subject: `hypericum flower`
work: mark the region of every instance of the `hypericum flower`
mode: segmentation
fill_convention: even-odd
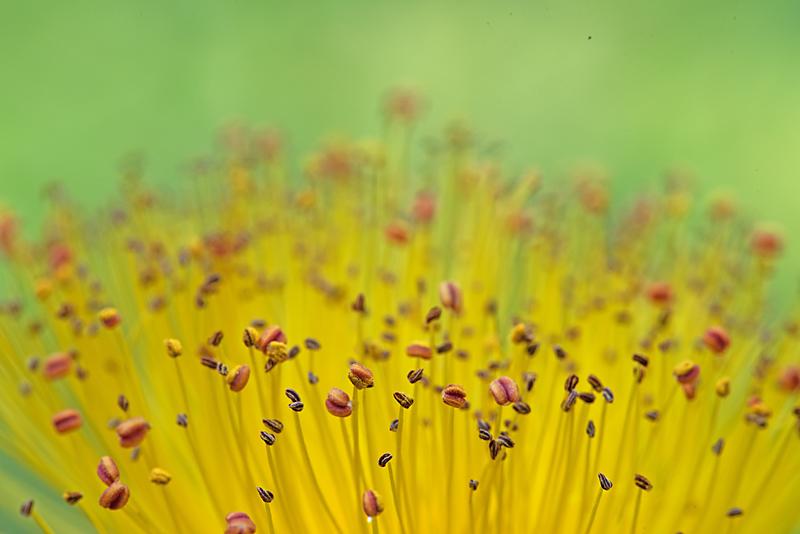
[[[0,252],[7,299],[0,303],[0,405],[4,491],[23,512],[2,529],[68,532],[390,533],[479,532],[790,532],[799,528],[800,372],[796,350],[800,319],[795,313],[776,323],[765,292],[774,263],[787,245],[779,231],[749,224],[728,200],[700,207],[711,218],[689,216],[694,195],[672,177],[665,191],[618,208],[597,172],[580,172],[573,184],[549,183],[536,172],[508,177],[478,136],[459,124],[431,143],[417,165],[409,165],[408,134],[419,107],[402,94],[387,104],[386,140],[371,143],[334,142],[300,165],[287,161],[278,134],[230,128],[219,151],[195,169],[192,181],[171,194],[147,187],[138,166],[126,166],[121,197],[92,219],[59,195],[40,242],[27,242],[13,214],[0,212]]]

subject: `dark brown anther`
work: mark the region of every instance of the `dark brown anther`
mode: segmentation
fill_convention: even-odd
[[[591,392],[582,392],[578,394],[579,398],[585,403],[590,404],[594,403],[595,399],[595,395]]]
[[[218,373],[222,376],[227,376],[229,371],[227,365],[221,362],[219,362],[217,368]]]
[[[426,324],[430,324],[430,323],[439,319],[442,313],[442,309],[438,306],[434,306],[427,312],[425,320]]]
[[[744,513],[742,509],[737,507],[733,507],[727,511],[726,515],[731,518],[740,516]]]
[[[521,415],[525,415],[530,413],[531,409],[529,405],[523,401],[518,401],[513,404],[513,410]]]
[[[222,331],[216,331],[209,337],[208,342],[209,345],[216,347],[220,345],[224,335]]]
[[[643,355],[639,354],[634,354],[632,358],[635,362],[644,367],[648,367],[649,361],[647,357]]]
[[[390,462],[393,457],[390,453],[389,454],[388,452],[381,455],[378,460],[378,465],[381,467],[386,467],[386,465]]]
[[[255,346],[258,340],[259,334],[253,326],[249,326],[244,329],[242,337],[243,344],[247,347],[250,348]]]
[[[496,440],[501,446],[508,448],[513,448],[515,444],[513,440],[505,433],[501,433]]]
[[[129,402],[125,395],[121,394],[120,394],[117,399],[117,403],[119,407],[122,411],[127,412],[129,408]]]
[[[573,391],[576,387],[579,381],[579,376],[572,374],[567,377],[564,386],[565,391],[569,392]]]
[[[491,440],[489,443],[489,448],[490,456],[492,460],[495,460],[499,453],[502,447],[502,445],[495,440]]]
[[[307,338],[304,342],[305,346],[308,350],[315,351],[320,350],[321,348],[321,344],[316,339],[312,338]]]
[[[591,419],[589,421],[586,428],[586,434],[587,434],[589,438],[594,438],[596,433],[596,428],[594,423]]]
[[[713,444],[711,449],[714,454],[718,456],[720,455],[724,448],[724,439],[720,438]]]
[[[266,419],[262,419],[262,423],[273,432],[277,434],[281,433],[284,427],[283,423],[277,419],[268,419],[264,418]]]
[[[395,392],[393,395],[394,398],[400,406],[406,409],[410,408],[414,404],[414,399],[405,394],[401,392]]]
[[[399,421],[398,419],[394,419],[390,424],[389,430],[392,432],[396,432],[398,429],[399,425]]]
[[[262,487],[257,487],[257,491],[259,495],[263,502],[268,504],[272,502],[274,498],[274,494],[271,491],[263,489]]]
[[[176,421],[178,425],[185,428],[188,427],[188,417],[185,413],[181,413],[177,415]]]
[[[311,385],[313,385],[317,384],[319,380],[317,376],[313,372],[309,371],[308,374],[308,380]]]
[[[301,401],[301,398],[299,394],[294,390],[290,388],[285,389],[285,394],[288,399],[293,402],[297,402]]]
[[[555,355],[557,359],[562,360],[566,358],[567,357],[567,353],[564,348],[559,345],[554,345],[553,350]]]
[[[603,387],[602,383],[599,378],[592,374],[590,374],[587,379],[588,382],[595,392],[599,393],[602,391]]]
[[[201,364],[205,366],[210,369],[217,370],[218,366],[218,362],[212,357],[207,356],[203,356],[201,359]]]
[[[28,500],[22,504],[20,508],[20,512],[22,516],[26,517],[30,516],[31,513],[33,509],[33,500]]]
[[[527,345],[526,350],[527,353],[529,357],[534,357],[537,352],[539,348],[540,344],[537,342],[532,342]]]
[[[522,381],[526,392],[531,392],[535,384],[537,377],[536,373],[530,372],[524,372],[522,375]]]
[[[479,431],[479,437],[480,439],[485,441],[489,441],[493,439],[493,437],[490,431],[486,429],[480,428]]]
[[[636,473],[634,479],[636,486],[645,491],[650,491],[653,487],[651,483],[645,476]]]
[[[472,491],[476,491],[478,487],[479,483],[477,480],[471,479],[469,482],[469,487]]]
[[[65,502],[70,505],[75,505],[83,498],[83,494],[79,492],[75,491],[67,491],[62,496]]]
[[[366,309],[365,304],[365,298],[363,294],[359,293],[354,300],[351,305],[352,310],[358,313],[365,313]]]
[[[304,409],[304,405],[301,401],[297,401],[289,404],[289,408],[294,411],[299,413],[300,412]]]
[[[652,410],[645,413],[645,417],[649,420],[654,422],[658,420],[659,416],[659,412],[656,410]]]
[[[602,490],[607,491],[611,489],[613,485],[611,481],[602,473],[599,473],[598,476],[600,484]]]
[[[453,349],[453,345],[451,341],[447,340],[442,343],[436,347],[436,352],[439,354],[445,354],[449,352]]]
[[[604,387],[602,390],[602,395],[605,401],[610,404],[614,402],[614,396],[612,392],[608,387]]]
[[[288,351],[287,355],[287,359],[293,359],[297,357],[299,355],[300,351],[300,347],[297,345],[293,345]]]
[[[272,434],[265,431],[260,431],[260,437],[264,442],[266,445],[271,446],[275,443],[276,439],[275,435]]]
[[[565,412],[570,412],[574,406],[577,399],[578,395],[574,390],[568,392],[567,396],[561,404],[561,409]]]
[[[408,372],[407,377],[408,380],[412,385],[422,379],[424,371],[421,367],[418,369],[412,370]]]

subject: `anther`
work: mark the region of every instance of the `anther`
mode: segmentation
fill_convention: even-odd
[[[179,340],[170,338],[171,339],[165,339],[164,343],[168,356],[175,358],[181,355],[183,350],[181,342]]]
[[[354,363],[349,367],[348,378],[353,385],[358,389],[364,389],[374,387],[374,377],[372,371],[358,363]]]
[[[501,446],[508,448],[513,448],[515,444],[513,440],[505,433],[501,433],[496,440]]]
[[[185,428],[188,427],[188,417],[185,413],[181,413],[177,415],[176,422],[178,425]]]
[[[33,500],[28,500],[21,505],[20,510],[21,515],[25,517],[29,517],[32,512],[34,503]]]
[[[526,347],[526,351],[529,357],[534,357],[537,352],[540,346],[541,345],[537,342],[531,342],[533,343],[529,343]]]
[[[226,379],[230,390],[234,392],[240,392],[247,385],[250,374],[250,369],[248,365],[239,365],[233,369],[233,371],[229,373]]]
[[[453,349],[453,344],[451,341],[447,340],[437,346],[436,349],[437,354],[445,354],[449,352]]]
[[[654,422],[658,420],[659,416],[659,412],[656,410],[650,410],[645,413],[645,417],[649,420]]]
[[[285,394],[288,399],[293,402],[297,402],[301,401],[301,397],[300,396],[294,389],[288,388],[285,390]]]
[[[410,408],[414,404],[414,399],[410,397],[404,393],[398,391],[394,392],[393,396],[397,403],[402,407],[406,409]]]
[[[440,284],[439,289],[439,294],[443,307],[452,311],[455,313],[460,313],[462,309],[462,293],[460,288],[456,283],[449,281],[445,281]]]
[[[433,356],[433,352],[431,348],[426,343],[422,342],[414,342],[406,347],[406,355],[410,357],[414,357],[419,358],[426,360],[430,360]]]
[[[224,336],[223,332],[218,330],[211,335],[208,340],[208,344],[212,346],[216,347],[220,345],[222,341]]]
[[[66,376],[70,371],[73,359],[69,353],[65,352],[59,352],[50,356],[44,361],[43,368],[43,375],[48,380],[54,380]]]
[[[260,431],[260,437],[264,442],[266,445],[271,446],[275,443],[276,439],[275,435],[272,434],[265,431]]]
[[[522,381],[524,385],[526,392],[531,392],[535,384],[537,377],[536,373],[530,372],[524,372],[522,375]]]
[[[351,304],[351,309],[358,313],[366,313],[365,298],[363,293],[359,293]]]
[[[567,353],[565,349],[559,345],[554,345],[553,348],[554,353],[557,359],[562,360],[566,358],[567,357]]]
[[[289,404],[289,408],[295,412],[300,412],[304,409],[304,405],[303,402],[297,401],[298,402],[293,402]]]
[[[66,503],[70,505],[74,505],[82,499],[83,495],[82,493],[75,491],[68,491],[63,493],[62,497]]]
[[[586,429],[586,434],[587,434],[589,438],[594,438],[596,433],[596,428],[594,422],[591,420],[589,420]]]
[[[257,341],[259,336],[257,331],[253,326],[249,326],[244,329],[242,336],[242,341],[246,348],[250,348],[256,346]]]
[[[82,426],[82,418],[79,412],[73,409],[66,409],[55,414],[52,418],[52,424],[58,434],[63,434],[77,429]]]
[[[715,387],[715,391],[718,396],[722,398],[727,397],[730,392],[730,379],[727,377],[722,377],[716,382]]]
[[[737,507],[732,507],[734,508],[729,509],[726,514],[729,517],[736,517],[740,516],[744,513],[742,509]]]
[[[100,506],[112,510],[117,510],[123,508],[128,501],[130,494],[129,487],[117,481],[115,481],[107,487],[100,497],[99,502]]]
[[[442,399],[445,404],[455,408],[463,408],[466,404],[466,391],[461,385],[451,384],[442,389]]]
[[[120,478],[120,473],[116,464],[112,458],[108,456],[101,457],[96,470],[99,479],[108,486]]]
[[[437,320],[441,317],[442,311],[440,307],[434,306],[427,312],[425,320],[426,324],[430,324],[432,322]]]
[[[643,355],[639,354],[634,354],[632,358],[635,362],[644,367],[648,367],[649,361],[647,357]]]
[[[339,417],[348,417],[352,412],[352,405],[351,400],[348,394],[339,388],[332,388],[328,393],[325,402],[325,407],[330,414]]]
[[[570,412],[574,405],[578,397],[578,395],[574,390],[570,390],[566,398],[562,401],[561,406],[562,411],[566,412]]]
[[[700,374],[700,367],[689,360],[685,360],[680,363],[673,369],[673,373],[680,384],[693,384],[697,382]]]
[[[150,475],[150,482],[151,482],[157,485],[166,485],[170,482],[172,477],[170,473],[160,468],[156,467],[151,470]]]
[[[149,424],[143,417],[135,417],[120,423],[115,429],[119,439],[120,445],[125,448],[131,448],[140,444],[146,436],[150,428]]]
[[[380,498],[378,494],[372,490],[367,490],[363,493],[362,502],[363,510],[368,517],[374,518],[383,511],[383,506]]]
[[[98,314],[98,318],[100,321],[106,328],[111,329],[115,327],[120,324],[121,318],[118,312],[115,308],[108,307],[108,308],[102,308]]]
[[[579,376],[572,374],[567,377],[564,386],[565,391],[570,392],[576,388],[579,381]]]
[[[424,370],[420,368],[418,369],[412,370],[408,372],[407,377],[408,380],[412,385],[422,379]]]
[[[636,486],[645,491],[650,491],[653,487],[650,481],[644,476],[640,474],[636,474],[634,479]]]
[[[594,393],[590,392],[581,392],[577,394],[579,395],[578,396],[583,402],[587,404],[591,404],[595,402],[595,397]]]
[[[479,438],[482,440],[486,441],[490,441],[494,438],[493,437],[490,431],[487,429],[480,428],[479,431]]]
[[[611,481],[602,473],[598,473],[598,477],[600,484],[602,490],[607,491],[611,489],[613,485]]]
[[[603,387],[602,383],[598,377],[592,374],[587,376],[587,381],[595,392],[599,393],[602,391]]]
[[[389,453],[388,452],[381,455],[378,460],[378,465],[381,467],[386,467],[387,464],[392,460],[393,456]]]
[[[225,534],[254,534],[256,531],[256,525],[246,513],[242,512],[232,512],[227,515],[225,519],[226,521],[226,527]]]
[[[706,330],[703,336],[703,342],[707,348],[708,348],[713,352],[719,354],[723,353],[730,346],[730,337],[724,328],[717,326],[712,326]]]
[[[392,432],[397,432],[397,431],[399,427],[399,421],[398,419],[394,419],[390,424],[389,430]]]
[[[523,401],[518,401],[513,404],[513,410],[521,415],[525,415],[530,413],[531,409],[527,403]]]
[[[274,494],[270,491],[263,488],[259,486],[256,488],[260,498],[261,498],[264,503],[271,503],[274,499]]]
[[[514,403],[520,400],[519,388],[514,380],[507,376],[502,376],[492,381],[489,387],[490,393],[498,405],[503,406]]]
[[[495,461],[502,447],[502,446],[498,441],[493,439],[489,442],[489,446],[490,458]]]
[[[284,427],[283,423],[277,419],[262,419],[262,423],[271,430],[275,433],[281,433]]]
[[[208,356],[202,356],[200,361],[202,365],[210,369],[217,370],[218,366],[218,363],[216,359],[212,357]]]
[[[469,482],[469,487],[472,491],[476,491],[478,487],[479,483],[479,481],[472,479]]]

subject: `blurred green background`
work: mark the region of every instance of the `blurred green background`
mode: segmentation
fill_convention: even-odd
[[[504,154],[512,170],[535,163],[553,180],[578,162],[598,162],[610,171],[617,197],[655,187],[665,169],[678,165],[695,171],[702,196],[720,186],[735,192],[747,210],[783,224],[791,244],[777,285],[785,303],[794,291],[800,254],[790,239],[800,226],[797,196],[800,172],[800,3],[793,1],[761,2],[423,2],[297,2],[176,0],[1,2],[0,20],[0,201],[13,207],[33,229],[42,214],[41,187],[56,179],[88,206],[96,206],[116,190],[116,167],[121,155],[137,149],[147,154],[149,179],[166,183],[181,179],[183,162],[208,148],[217,127],[233,119],[279,127],[289,134],[292,150],[300,157],[327,133],[342,131],[360,137],[380,132],[379,101],[387,89],[398,84],[413,86],[426,95],[429,106],[420,129],[431,133],[453,117],[465,117],[487,137],[504,140]],[[20,491],[4,480],[1,519],[15,518]]]

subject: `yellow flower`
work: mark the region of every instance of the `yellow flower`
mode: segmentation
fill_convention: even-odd
[[[482,160],[477,138],[461,126],[433,149],[421,175],[408,160],[409,129],[416,113],[403,111],[375,144],[335,143],[313,157],[305,175],[288,180],[279,148],[254,154],[248,142],[232,143],[192,186],[192,194],[164,196],[128,176],[124,205],[114,205],[112,220],[88,220],[69,203],[57,201],[58,230],[39,246],[16,236],[3,253],[23,292],[1,308],[0,339],[3,433],[0,451],[30,474],[22,479],[4,468],[3,479],[25,488],[23,512],[45,531],[102,532],[444,532],[788,532],[800,527],[796,390],[779,374],[795,359],[796,331],[770,322],[763,298],[769,264],[781,248],[762,236],[760,248],[750,248],[751,233],[732,211],[703,224],[684,212],[696,205],[689,190],[636,203],[608,225],[609,193],[602,182],[585,179],[575,188],[552,187],[531,172],[515,182]]]

